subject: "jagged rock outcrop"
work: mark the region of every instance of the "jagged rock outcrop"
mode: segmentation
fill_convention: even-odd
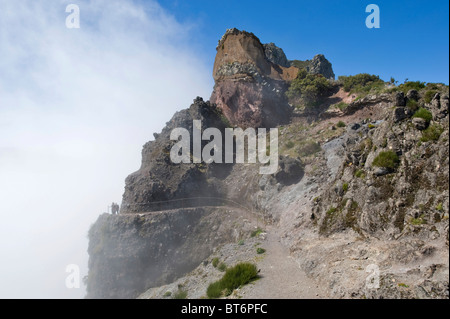
[[[283,67],[288,68],[291,66],[282,48],[277,47],[274,43],[269,43],[263,45],[266,58],[271,62],[275,64],[279,65]]]
[[[323,54],[319,54],[314,57],[310,63],[310,66],[308,71],[313,74],[320,74],[324,76],[325,78],[334,80],[335,79],[335,75],[332,68],[332,64],[327,60]]]
[[[289,82],[297,76],[298,69],[294,67],[287,68],[271,62],[266,56],[264,46],[254,34],[234,29],[229,29],[219,42],[213,70],[213,75],[216,82],[211,98],[211,103],[215,103],[221,109],[232,124],[241,127],[274,127],[289,121],[292,110],[288,104],[285,94]]]
[[[324,54],[317,54],[312,60],[308,60],[304,61],[296,60],[290,61],[290,64],[298,68],[305,69],[308,73],[315,74],[321,74],[326,78],[330,80],[335,80],[335,75],[332,66],[331,62],[325,58]]]

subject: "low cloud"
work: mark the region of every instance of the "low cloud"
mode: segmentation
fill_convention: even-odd
[[[213,85],[209,68],[189,42],[195,31],[195,26],[180,24],[156,3],[151,1],[139,2],[128,0],[77,1],[81,14],[81,29],[67,29],[65,25],[67,1],[22,1],[0,0],[0,201],[1,205],[0,246],[2,261],[0,268],[0,298],[76,298],[84,296],[84,289],[69,290],[65,286],[65,267],[69,264],[79,264],[83,276],[87,271],[87,232],[89,227],[112,201],[120,202],[126,176],[139,168],[141,146],[153,138],[152,133],[159,132],[175,111],[188,107],[196,95],[208,97]]]

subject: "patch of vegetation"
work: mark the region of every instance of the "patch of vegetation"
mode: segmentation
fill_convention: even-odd
[[[338,210],[337,209],[336,207],[330,207],[327,212],[326,211],[327,216],[331,216],[335,214],[334,213]]]
[[[232,292],[234,290],[240,287],[249,283],[254,280],[258,277],[258,273],[257,269],[255,265],[250,263],[240,263],[233,267],[228,269],[224,275],[220,280],[210,284],[207,289],[207,296],[210,298],[219,298],[223,296],[229,296]]]
[[[173,295],[173,299],[186,299],[188,295],[188,292],[184,290],[180,289]]]
[[[289,141],[285,144],[286,148],[290,149],[294,147],[295,145],[296,144],[292,141]]]
[[[345,91],[355,93],[369,93],[373,91],[378,91],[385,87],[385,82],[379,78],[379,76],[367,74],[368,73],[362,73],[352,76],[340,76],[338,79],[342,84]]]
[[[217,268],[218,270],[223,272],[226,271],[227,267],[227,266],[226,264],[222,262],[222,263],[219,264]]]
[[[300,69],[296,79],[292,82],[286,94],[289,99],[301,98],[305,104],[310,105],[326,96],[329,92],[332,86],[329,80],[328,80],[320,74],[316,75],[310,74],[304,69]]]
[[[343,191],[346,193],[347,192],[349,188],[349,184],[348,183],[344,183],[343,186]]]
[[[299,153],[300,156],[304,157],[315,154],[321,151],[321,147],[317,142],[311,141],[307,141],[302,145],[300,146]]]
[[[292,63],[292,65],[300,69],[305,69],[305,70],[309,68],[310,64],[310,61],[308,60],[304,61],[298,60],[293,60]]]
[[[166,291],[168,292],[164,293],[163,297],[167,298],[171,296],[172,294],[172,292],[170,291]]]
[[[377,127],[373,124],[371,122],[370,124],[369,122],[368,127],[369,129],[373,129]]]
[[[256,251],[257,251],[257,254],[263,254],[267,251],[266,250],[260,247],[258,247]]]
[[[408,100],[407,103],[407,107],[412,111],[417,111],[419,109],[419,105],[417,101],[413,100]]]
[[[423,98],[425,102],[429,104],[429,102],[430,104],[433,98],[438,92],[436,89],[432,89],[430,90],[429,90],[425,93]]]
[[[406,82],[398,86],[398,89],[402,91],[406,94],[408,91],[413,89],[414,90],[419,91],[424,88],[426,87],[425,82],[415,81],[404,81]]]
[[[421,142],[438,141],[440,137],[444,131],[444,128],[441,126],[437,124],[436,124],[429,126],[426,130],[422,131],[422,133]]]
[[[364,170],[360,169],[361,170],[357,170],[355,173],[355,176],[358,178],[365,178],[365,175]]]
[[[337,127],[342,128],[346,127],[346,125],[343,121],[339,121],[337,124]]]
[[[243,240],[239,240],[237,244],[241,246],[245,244],[245,241]]]
[[[419,108],[413,116],[413,118],[421,118],[428,122],[429,123],[432,119],[432,113],[428,110],[424,108]]]
[[[348,104],[344,102],[340,102],[340,103],[334,105],[336,108],[342,111],[345,111],[347,109],[348,105]]]
[[[374,159],[373,164],[375,166],[385,168],[392,170],[395,170],[398,166],[400,162],[400,160],[398,156],[395,152],[391,151],[384,151],[386,152],[382,152]]]
[[[259,236],[261,233],[264,233],[264,229],[263,231],[262,229],[258,227],[256,230],[251,233],[251,237],[253,237],[251,238]]]
[[[424,215],[420,215],[422,216],[416,218],[412,218],[410,221],[411,224],[417,226],[421,225],[426,224],[426,220],[424,219]]]
[[[219,263],[219,258],[215,257],[214,259],[213,257],[212,264],[215,269],[218,265]]]
[[[405,288],[409,288],[409,286],[403,283],[399,283],[398,286],[401,287]]]
[[[441,213],[443,210],[443,203],[442,202],[440,203],[436,206],[436,210],[440,211]]]

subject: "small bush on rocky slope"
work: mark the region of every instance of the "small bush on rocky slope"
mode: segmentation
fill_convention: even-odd
[[[213,283],[208,286],[207,291],[207,296],[210,298],[219,298],[223,295],[230,295],[234,289],[236,289],[251,282],[252,281],[257,278],[258,274],[257,268],[254,264],[248,263],[241,263],[227,270],[222,279]]]
[[[424,88],[426,87],[425,82],[415,81],[404,81],[406,82],[398,86],[398,89],[406,94],[409,90],[414,90],[419,91]]]
[[[290,99],[301,98],[305,104],[310,104],[316,102],[326,95],[330,90],[332,86],[330,82],[326,78],[321,75],[308,74],[306,70],[301,69],[298,74],[297,78],[292,82],[290,87],[286,94]]]
[[[422,132],[422,136],[421,140],[422,142],[435,141],[439,140],[439,139],[442,134],[444,130],[440,125],[432,125]]]
[[[384,81],[379,78],[379,76],[367,74],[368,73],[364,73],[351,76],[339,76],[339,80],[342,84],[345,91],[348,92],[361,92],[368,93],[374,89],[377,90],[382,87],[384,87]]]
[[[431,121],[433,117],[431,112],[424,108],[419,108],[419,110],[415,113],[413,117],[416,118],[421,118],[429,122]]]
[[[392,170],[396,169],[398,166],[400,162],[398,155],[395,152],[391,151],[384,151],[386,152],[382,152],[374,159],[373,164],[375,166],[385,168]]]

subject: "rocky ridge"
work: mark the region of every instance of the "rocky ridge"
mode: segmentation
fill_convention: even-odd
[[[230,249],[222,248],[241,240],[250,240],[250,235],[257,225],[264,225],[272,239],[277,234],[295,262],[316,286],[323,288],[319,296],[334,298],[448,298],[448,167],[448,87],[439,90],[428,103],[423,100],[425,92],[411,91],[368,95],[358,99],[339,93],[352,101],[345,110],[321,113],[315,118],[298,116],[294,118],[284,93],[299,69],[295,66],[285,67],[284,53],[271,44],[265,46],[251,33],[230,28],[219,42],[214,70],[216,85],[210,101],[197,98],[189,109],[178,112],[154,140],[144,145],[142,167],[127,178],[120,216],[101,216],[90,230],[88,298],[133,298],[150,288],[142,297],[160,297],[169,285],[171,290],[183,281],[198,283],[189,285],[196,293],[187,296],[200,298],[206,282],[216,281],[217,273],[210,271],[202,274],[200,281],[196,272],[208,266],[214,254],[232,254],[223,258],[231,260],[247,260],[244,253],[235,258]],[[174,142],[169,139],[171,129],[182,126],[192,132],[193,119],[200,119],[206,127],[268,127],[280,125],[280,168],[274,175],[259,175],[256,165],[189,164],[175,165],[170,162],[169,151]],[[392,150],[400,159],[394,170],[374,166],[375,157]],[[409,101],[414,101],[433,114],[430,122],[415,117]],[[309,72],[321,72],[332,78],[326,59],[318,56]],[[380,289],[369,289],[366,281],[374,266],[379,270]],[[422,139],[429,127],[439,128],[442,132],[437,140]],[[255,262],[262,267],[263,280],[270,281],[274,273],[264,269],[265,263],[257,258]],[[258,297],[258,291],[243,295]]]

